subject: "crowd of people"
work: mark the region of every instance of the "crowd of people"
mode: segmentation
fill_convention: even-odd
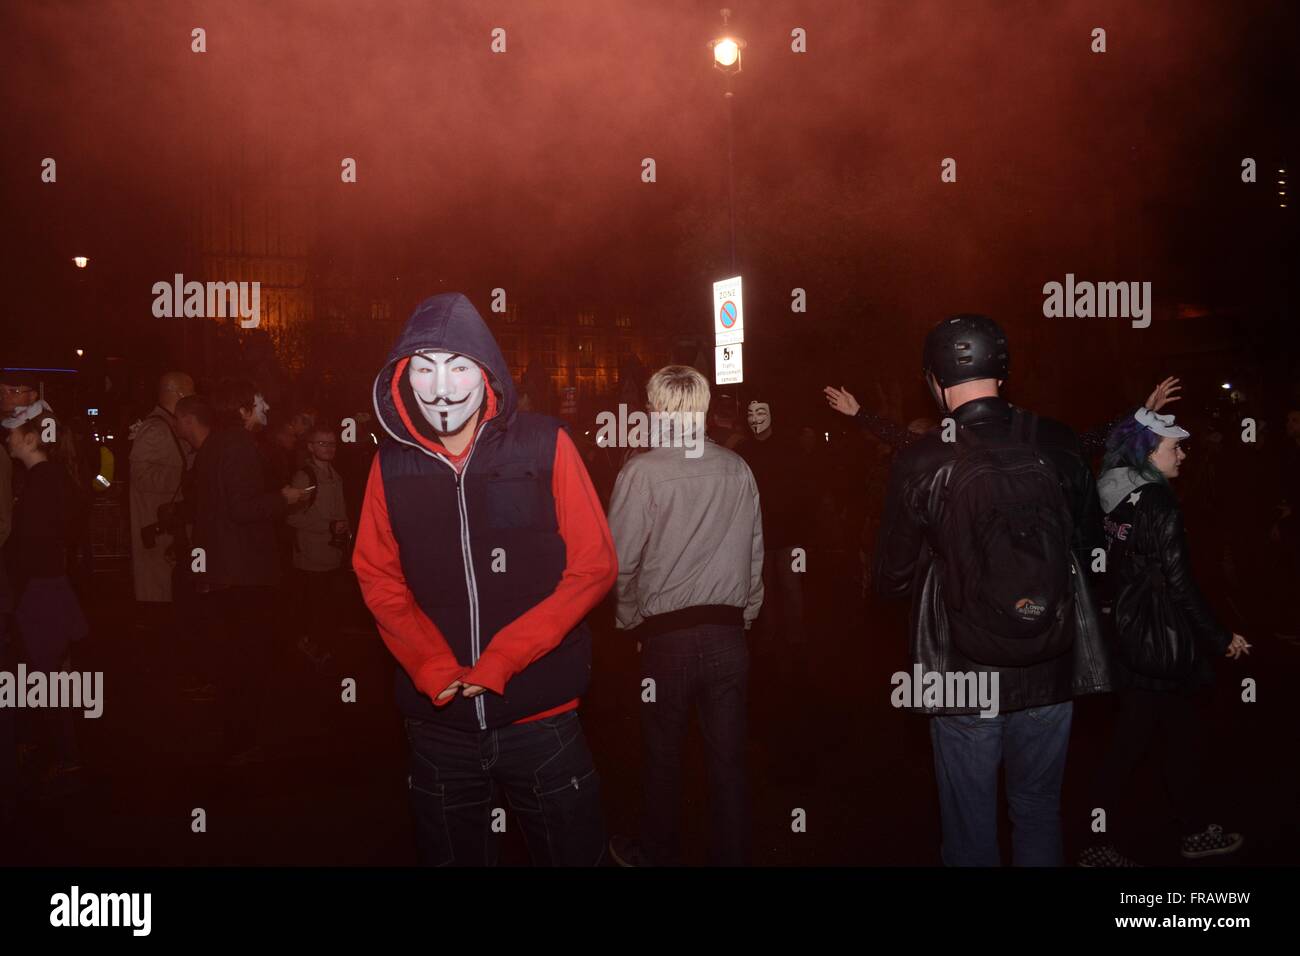
[[[1213,613],[1193,575],[1183,513],[1194,504],[1175,492],[1190,432],[1162,410],[1181,397],[1178,379],[1165,379],[1141,405],[1084,434],[1004,400],[1012,347],[998,324],[981,315],[952,316],[927,335],[920,362],[937,414],[905,425],[868,412],[846,388],[826,387],[826,403],[862,427],[856,468],[845,467],[815,428],[786,426],[775,403],[758,392],[743,410],[688,365],[658,369],[636,401],[701,434],[698,456],[677,447],[610,447],[526,406],[490,329],[465,296],[444,293],[418,306],[373,382],[373,424],[303,406],[274,410],[254,382],[227,378],[200,392],[191,374],[169,370],[158,382],[157,405],[132,428],[129,467],[131,570],[139,624],[190,642],[219,638],[223,651],[188,677],[189,697],[215,706],[227,766],[249,766],[264,758],[263,713],[276,654],[296,654],[318,668],[335,656],[357,592],[397,665],[395,694],[408,741],[410,798],[419,860],[428,865],[491,865],[497,858],[493,813],[504,793],[537,865],[663,866],[682,863],[683,747],[692,713],[699,723],[708,761],[710,862],[731,866],[750,861],[749,690],[752,648],[781,643],[792,687],[800,685],[841,581],[819,577],[809,555],[851,554],[871,600],[910,599],[907,644],[917,672],[992,682],[997,698],[992,716],[972,700],[940,695],[905,705],[929,718],[946,865],[998,865],[998,778],[1004,769],[1015,865],[1062,865],[1061,792],[1076,697],[1114,693],[1117,719],[1093,802],[1115,825],[1089,832],[1081,866],[1134,866],[1121,845],[1136,816],[1125,797],[1143,755],[1159,754],[1188,860],[1230,854],[1245,841],[1222,825],[1233,808],[1206,806],[1198,696],[1214,680],[1215,660],[1240,661],[1252,645]],[[1,389],[7,453],[0,456],[0,538],[7,538],[0,601],[4,657],[43,671],[65,670],[89,626],[71,572],[89,509],[74,442],[31,378],[6,372]],[[643,809],[637,835],[606,833],[598,772],[578,713],[593,670],[589,616],[606,598],[639,653]],[[28,727],[0,707],[0,811],[12,819],[21,755],[49,781],[76,777],[81,765],[70,712],[39,713]],[[1300,577],[1300,409],[1290,409],[1280,441],[1273,511],[1258,533],[1276,552],[1275,572]],[[1280,602],[1269,635],[1295,634],[1294,609]]]

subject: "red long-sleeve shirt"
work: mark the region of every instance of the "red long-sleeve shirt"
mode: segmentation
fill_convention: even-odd
[[[439,629],[418,606],[403,574],[398,547],[390,525],[378,455],[373,462],[368,482],[352,561],[366,601],[376,620],[381,637],[417,688],[440,707],[452,701],[455,695],[439,701],[437,696],[456,680],[502,694],[510,678],[556,647],[613,586],[617,573],[617,556],[600,502],[578,452],[566,432],[557,433],[552,485],[559,533],[566,545],[566,566],[554,592],[493,635],[473,667],[460,663]],[[579,703],[576,699],[523,720],[533,720],[575,708]]]

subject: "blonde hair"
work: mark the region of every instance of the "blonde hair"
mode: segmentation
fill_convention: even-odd
[[[655,372],[647,382],[647,398],[651,410],[666,413],[686,413],[703,414],[707,413],[710,401],[710,389],[706,378],[694,368],[682,365],[669,365]]]

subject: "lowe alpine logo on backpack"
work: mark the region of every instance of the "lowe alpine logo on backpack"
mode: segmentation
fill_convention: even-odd
[[[995,438],[964,427],[957,432],[957,457],[936,476],[945,484],[941,493],[935,545],[942,570],[950,631],[957,650],[974,662],[992,666],[1024,667],[1055,658],[1069,649],[1074,635],[1068,621],[1072,598],[1072,521],[1056,471],[1035,446],[1038,417],[1014,408],[1009,436]]]

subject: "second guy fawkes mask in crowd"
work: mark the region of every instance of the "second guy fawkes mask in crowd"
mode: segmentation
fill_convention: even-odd
[[[754,435],[759,438],[766,438],[771,428],[771,413],[769,403],[755,400],[749,403],[747,409],[747,422]]]
[[[458,433],[471,416],[482,407],[486,386],[485,375],[480,365],[465,356],[448,352],[425,352],[412,356],[408,370],[408,379],[424,417],[438,434],[446,435]]]

